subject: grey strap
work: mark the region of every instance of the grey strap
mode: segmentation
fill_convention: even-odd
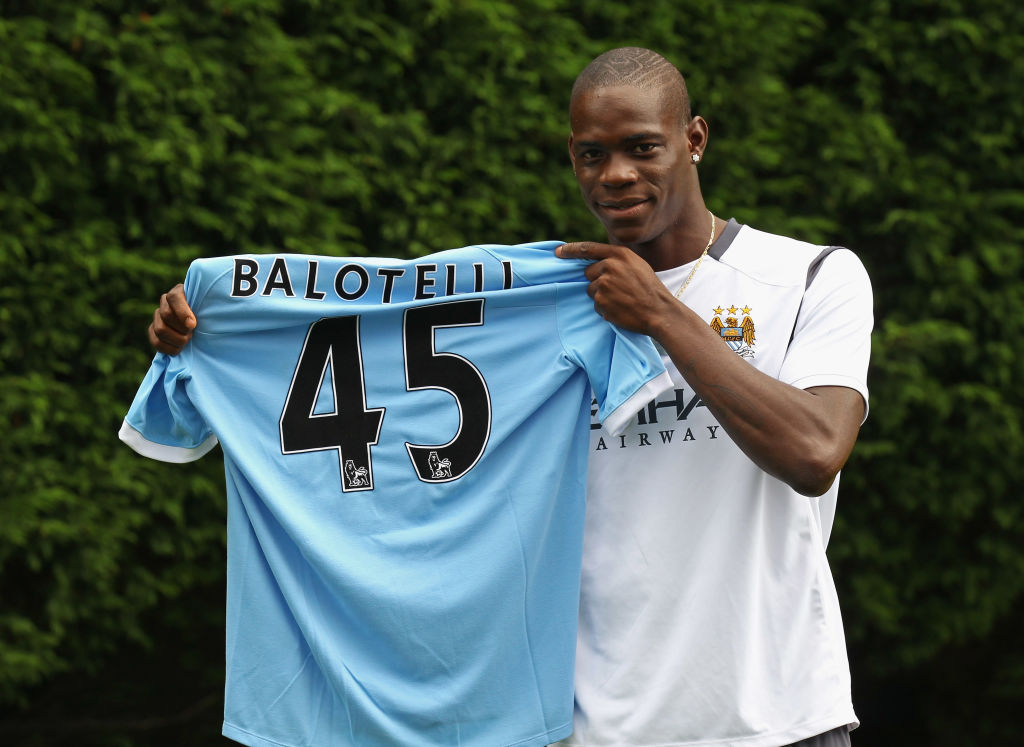
[[[805,293],[816,277],[824,261],[830,254],[836,250],[845,248],[838,246],[828,246],[821,251],[808,266],[806,282],[805,283]],[[787,347],[787,351],[795,336],[795,330],[802,308],[803,296],[794,319],[793,327]]]

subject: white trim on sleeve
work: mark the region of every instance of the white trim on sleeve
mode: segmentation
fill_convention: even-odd
[[[614,435],[619,435],[629,424],[630,420],[636,412],[649,402],[666,391],[675,387],[667,371],[663,371],[660,375],[649,380],[624,402],[620,405],[602,421],[605,430]]]
[[[198,446],[191,448],[161,444],[148,440],[125,420],[119,430],[118,437],[133,450],[142,455],[152,459],[172,463],[186,463],[198,460],[216,446],[218,442],[217,436],[211,435]]]

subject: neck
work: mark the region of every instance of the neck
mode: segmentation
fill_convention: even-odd
[[[647,262],[655,271],[667,270],[697,260],[705,251],[712,233],[712,221],[715,221],[715,239],[717,239],[724,225],[722,221],[716,218],[702,205],[700,211],[685,220],[681,218],[661,235],[650,241],[626,245],[635,253]],[[613,236],[609,236],[609,242],[616,243]]]

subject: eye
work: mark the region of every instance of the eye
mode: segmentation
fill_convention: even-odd
[[[595,149],[589,149],[579,153],[578,158],[585,163],[591,162],[601,157],[601,152]]]
[[[648,153],[654,150],[658,146],[654,143],[638,143],[633,147],[632,151],[635,153],[639,153],[641,154]]]

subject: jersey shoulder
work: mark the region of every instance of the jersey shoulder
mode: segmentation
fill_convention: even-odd
[[[759,230],[743,225],[732,242],[718,259],[720,263],[748,276],[755,281],[770,285],[807,287],[827,257],[844,255],[843,262],[852,262],[860,264],[854,253],[844,247],[832,246],[823,246]]]
[[[555,240],[547,240],[513,245],[487,244],[477,245],[471,248],[482,251],[500,261],[510,262],[517,286],[525,285],[529,286],[565,283],[587,283],[582,271],[591,262],[587,260],[559,258],[555,254],[555,249],[566,242]]]
[[[191,262],[187,270],[184,283],[186,298],[191,308],[197,312],[202,308],[205,298],[218,283],[228,283],[230,274],[234,271],[236,256],[220,256],[195,259]]]

